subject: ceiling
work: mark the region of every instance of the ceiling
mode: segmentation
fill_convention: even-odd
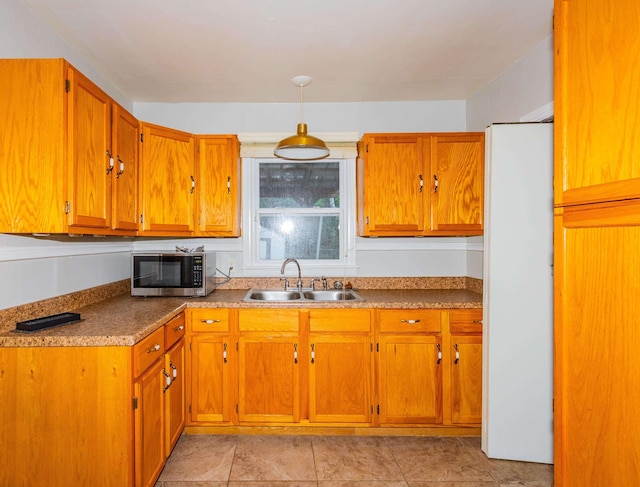
[[[402,101],[466,99],[552,33],[553,0],[76,0],[21,0],[37,13],[92,65],[107,76],[130,100],[152,102],[297,102],[301,91],[289,81],[296,75],[310,75],[314,80],[304,91],[304,102]]]

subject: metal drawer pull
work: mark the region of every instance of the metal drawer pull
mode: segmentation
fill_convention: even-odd
[[[458,364],[460,356],[459,350],[457,344],[454,344],[455,353],[455,357],[454,364]]]
[[[222,320],[201,319],[200,321],[203,323],[207,324],[211,324],[218,323]]]
[[[156,352],[160,350],[160,346],[159,344],[155,344],[153,347],[148,349],[147,352],[148,353]]]
[[[163,373],[166,379],[166,386],[163,388],[163,392],[167,392],[166,391],[171,385],[172,384],[171,377],[166,371],[166,370],[163,369]]]
[[[474,318],[473,323],[479,324],[483,324],[483,320],[479,320],[475,319]]]
[[[182,325],[179,326],[174,329],[175,332],[179,332],[183,330],[184,328],[184,326]]]
[[[437,355],[438,359],[437,360],[437,364],[440,364],[443,356],[442,353],[440,344],[435,345],[437,346],[438,353]]]
[[[420,323],[421,320],[419,319],[415,320],[411,319],[407,320],[401,319],[400,321],[403,323],[411,324],[415,324]]]

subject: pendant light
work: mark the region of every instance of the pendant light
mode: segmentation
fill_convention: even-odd
[[[274,155],[280,158],[300,161],[321,159],[329,156],[329,150],[323,140],[307,134],[307,126],[304,122],[303,99],[303,88],[311,83],[311,77],[302,75],[295,77],[291,80],[293,84],[300,87],[301,122],[297,126],[297,134],[281,140],[278,144],[274,151]]]

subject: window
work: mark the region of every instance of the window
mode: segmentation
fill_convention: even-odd
[[[347,230],[350,205],[347,201],[347,160],[326,160],[307,162],[285,161],[278,159],[245,159],[244,173],[252,182],[250,192],[252,196],[244,201],[251,201],[251,235],[245,235],[251,243],[252,267],[259,269],[277,269],[286,258],[295,258],[306,266],[325,269],[328,274],[337,265],[342,270],[350,259],[345,256],[350,238]]]

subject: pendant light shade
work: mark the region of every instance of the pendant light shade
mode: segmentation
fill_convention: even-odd
[[[327,157],[330,152],[324,141],[316,137],[307,134],[307,126],[304,122],[303,100],[302,93],[303,87],[307,85],[311,82],[311,78],[307,76],[297,76],[292,79],[292,83],[300,87],[301,122],[297,125],[297,133],[280,141],[274,151],[275,156],[283,159],[303,161],[321,159]]]

